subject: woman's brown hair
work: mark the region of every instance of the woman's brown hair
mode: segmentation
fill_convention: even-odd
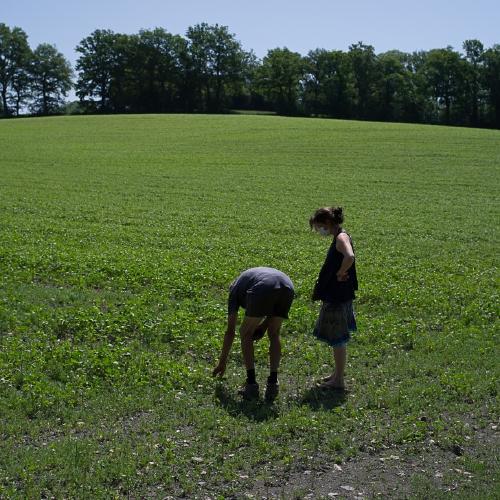
[[[342,224],[344,220],[343,208],[339,206],[337,207],[323,207],[316,210],[314,214],[310,217],[309,222],[311,228],[316,224],[325,224],[328,222],[338,225]]]

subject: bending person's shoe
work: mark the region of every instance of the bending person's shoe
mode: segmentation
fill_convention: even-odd
[[[265,395],[265,400],[269,402],[271,402],[275,400],[279,393],[279,382],[273,383],[268,382],[266,386]]]
[[[245,400],[251,400],[258,399],[259,397],[259,386],[257,383],[253,384],[246,383],[238,390],[238,394],[242,396]]]

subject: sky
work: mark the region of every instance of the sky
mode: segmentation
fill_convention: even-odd
[[[109,29],[115,32],[133,34],[142,29],[161,27],[174,34],[184,35],[188,27],[203,22],[227,26],[246,51],[252,49],[259,58],[263,58],[268,50],[278,47],[286,47],[303,55],[316,48],[347,50],[351,44],[361,41],[374,46],[376,54],[393,49],[409,52],[451,46],[461,52],[464,39],[479,39],[486,48],[500,42],[500,0],[357,0],[302,0],[254,0],[242,2],[237,0],[141,0],[0,0],[0,22],[12,27],[19,26],[27,33],[30,46],[34,48],[41,43],[52,43],[74,65],[77,58],[76,45],[96,29]]]

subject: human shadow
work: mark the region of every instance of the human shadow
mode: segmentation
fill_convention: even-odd
[[[215,390],[215,396],[223,408],[231,415],[235,417],[245,415],[249,420],[253,420],[259,422],[265,421],[271,419],[277,418],[279,415],[278,409],[273,404],[260,399],[248,401],[239,397],[235,398],[234,394],[222,383],[217,383]]]
[[[314,386],[313,386],[304,393],[300,401],[301,405],[306,405],[315,410],[331,410],[342,405],[346,402],[348,395],[348,391],[335,389],[324,389]]]

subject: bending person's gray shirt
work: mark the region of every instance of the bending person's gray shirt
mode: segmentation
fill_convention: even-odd
[[[244,271],[239,277],[234,280],[229,289],[228,308],[228,315],[238,311],[239,307],[246,308],[246,304],[247,294],[260,295],[265,295],[270,290],[274,290],[284,288],[294,291],[294,287],[290,278],[284,273],[276,269],[267,267],[256,267]]]

